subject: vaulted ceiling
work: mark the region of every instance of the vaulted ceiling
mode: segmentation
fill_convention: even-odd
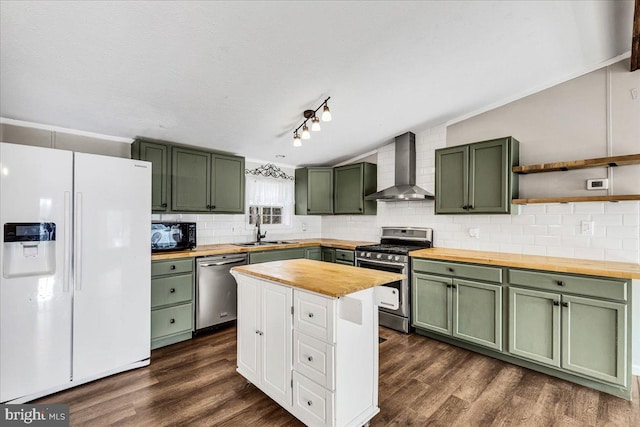
[[[406,130],[418,130],[577,75],[630,50],[634,0],[615,1],[465,1],[451,2],[355,1],[216,1],[54,2],[4,1],[0,2],[0,116],[9,118],[123,137],[145,136],[232,152],[252,158],[294,165],[331,164],[378,147]],[[300,148],[292,147],[292,131],[302,121],[302,111],[319,105],[329,95],[333,119]]]

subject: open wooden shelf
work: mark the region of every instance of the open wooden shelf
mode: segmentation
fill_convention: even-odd
[[[514,173],[523,174],[548,172],[559,171],[565,171],[579,169],[599,167],[616,166],[640,164],[640,154],[632,154],[630,155],[616,156],[590,159],[570,161],[521,166],[515,166],[511,169]]]
[[[512,199],[512,204],[520,205],[542,203],[559,203],[582,202],[604,201],[617,202],[619,201],[640,200],[640,194],[636,194],[634,195],[618,195],[596,196],[563,197],[543,198],[517,199]]]

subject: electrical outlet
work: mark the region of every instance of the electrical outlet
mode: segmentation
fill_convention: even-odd
[[[477,239],[479,239],[479,232],[480,234],[479,228],[469,228],[468,231],[470,237]]]
[[[594,222],[592,221],[581,221],[581,234],[584,235],[591,235],[591,237],[594,233]]]
[[[587,190],[601,190],[608,189],[609,185],[609,180],[605,178],[600,178],[602,179],[588,179],[587,182]]]
[[[630,91],[632,100],[636,100],[638,97],[639,89],[637,88],[632,88]]]

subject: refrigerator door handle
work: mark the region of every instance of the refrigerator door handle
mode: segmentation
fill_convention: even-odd
[[[75,208],[75,231],[74,235],[75,239],[74,252],[74,276],[75,290],[80,291],[81,289],[81,278],[82,274],[81,265],[82,261],[81,257],[82,251],[82,192],[76,193]]]
[[[70,287],[71,252],[71,193],[67,191],[64,194],[64,254],[63,277],[63,292],[68,292]]]

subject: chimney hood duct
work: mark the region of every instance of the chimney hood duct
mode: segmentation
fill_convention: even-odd
[[[410,131],[395,138],[395,185],[393,186],[366,196],[364,200],[399,201],[417,201],[421,200],[434,199],[434,195],[416,185],[416,161],[415,134]]]

